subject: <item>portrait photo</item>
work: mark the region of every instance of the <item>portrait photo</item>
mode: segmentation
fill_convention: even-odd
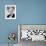
[[[16,19],[16,5],[5,5],[5,19]]]

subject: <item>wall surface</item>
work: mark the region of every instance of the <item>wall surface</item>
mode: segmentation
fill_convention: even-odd
[[[17,25],[20,24],[46,24],[46,0],[0,0],[0,44],[7,44],[8,43],[8,39],[7,39],[9,32],[12,32],[10,31],[15,32],[16,32],[17,35],[18,30],[17,29]],[[16,20],[8,20],[4,19],[5,17],[5,5],[8,4],[6,5],[11,4],[13,5],[16,4],[16,18],[17,16]],[[16,42],[17,43],[18,43],[17,39],[18,39],[17,37]]]
[[[5,5],[11,5],[9,4],[14,5],[16,5],[16,0],[0,0],[0,44],[7,44],[9,42],[8,37],[9,33],[12,32],[16,32],[16,36],[17,34],[17,22],[16,21],[18,20],[9,20],[5,19]],[[15,43],[18,43],[17,39],[18,39],[17,37]]]

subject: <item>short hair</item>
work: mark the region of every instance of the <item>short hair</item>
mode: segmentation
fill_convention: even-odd
[[[15,9],[15,7],[7,7],[7,11],[8,10],[11,8]]]

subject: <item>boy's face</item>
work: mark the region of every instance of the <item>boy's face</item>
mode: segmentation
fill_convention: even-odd
[[[14,10],[12,7],[10,8],[9,9],[9,13],[12,14],[13,14]]]

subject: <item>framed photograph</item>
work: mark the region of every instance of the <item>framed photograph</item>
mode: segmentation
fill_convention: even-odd
[[[5,19],[16,19],[16,5],[5,5]]]

